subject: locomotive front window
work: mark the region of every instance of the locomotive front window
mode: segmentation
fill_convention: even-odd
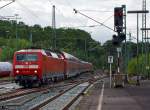
[[[37,61],[38,57],[36,54],[17,54],[16,56],[16,60],[19,61]]]

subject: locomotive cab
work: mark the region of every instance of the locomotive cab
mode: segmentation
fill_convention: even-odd
[[[27,51],[29,52],[23,51],[18,51],[20,52],[16,52],[14,56],[13,67],[13,71],[16,83],[20,83],[18,84],[22,86],[30,85],[30,87],[32,83],[35,82],[39,82],[39,80],[41,76],[40,62],[40,58],[41,54],[38,52],[33,52]]]

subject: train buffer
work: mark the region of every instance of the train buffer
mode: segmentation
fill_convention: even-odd
[[[116,73],[118,74],[114,74],[112,78],[113,84],[112,82],[113,86],[114,87],[124,87],[125,75],[126,74]]]

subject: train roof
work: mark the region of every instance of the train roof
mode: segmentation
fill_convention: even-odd
[[[15,52],[39,52],[45,55],[46,55],[45,51],[42,49],[23,49]]]
[[[72,60],[81,61],[79,59],[72,55],[65,52],[62,52],[64,55],[66,59]]]
[[[29,52],[34,52],[32,53],[37,52],[42,53],[44,55],[51,56],[55,58],[64,58],[63,54],[59,51],[57,51],[49,49],[23,49],[18,51],[15,53],[19,53],[26,52],[24,53]]]
[[[42,49],[24,49],[17,51],[18,52],[41,52],[45,50]]]
[[[76,61],[82,61],[80,60],[74,56],[65,52],[63,52],[59,50],[45,49],[23,49],[16,52],[39,52],[43,54],[44,55],[48,55],[48,53],[50,53],[52,57],[57,58],[56,56],[60,55],[66,59]]]

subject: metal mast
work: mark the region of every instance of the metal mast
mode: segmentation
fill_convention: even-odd
[[[53,48],[57,49],[56,48],[56,26],[55,13],[55,5],[53,5],[52,10],[52,26],[53,34],[52,32],[53,36],[52,35],[53,38]]]
[[[146,34],[146,30],[142,30],[142,54],[145,54],[145,58],[143,68],[143,73],[145,69],[145,68],[147,65],[147,41]],[[142,16],[142,28],[146,28],[146,13],[143,13]],[[142,3],[142,10],[145,11],[146,11],[146,0],[143,0]],[[145,42],[145,43],[144,44],[144,42]]]

